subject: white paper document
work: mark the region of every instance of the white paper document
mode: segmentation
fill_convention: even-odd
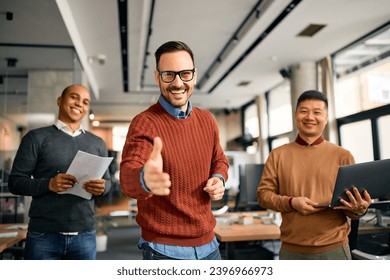
[[[76,155],[68,169],[66,173],[72,175],[76,177],[78,182],[74,187],[59,193],[62,194],[70,194],[74,195],[79,196],[86,199],[90,199],[93,194],[86,192],[84,188],[82,187],[84,182],[93,179],[98,179],[102,178],[105,172],[113,159],[113,157],[102,157],[90,154],[79,150]]]

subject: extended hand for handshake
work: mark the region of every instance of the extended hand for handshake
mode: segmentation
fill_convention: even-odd
[[[145,164],[144,169],[144,181],[146,185],[153,195],[165,196],[170,194],[170,190],[171,184],[170,175],[163,171],[163,160],[161,150],[162,152],[163,145],[162,141],[160,137],[155,137],[153,145],[153,150],[148,160]],[[217,200],[222,199],[225,189],[221,180],[217,177],[213,177],[208,180],[204,189],[203,190],[208,193],[212,200]]]

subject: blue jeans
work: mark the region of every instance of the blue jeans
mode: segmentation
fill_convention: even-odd
[[[78,235],[64,235],[60,233],[47,233],[33,232],[29,231],[27,234],[25,246],[24,257],[25,260],[96,260],[96,230],[91,231],[79,232]]]
[[[143,260],[174,260],[174,258],[169,257],[162,254],[154,250],[148,245],[145,242],[142,246]],[[212,253],[204,258],[200,259],[203,260],[221,260],[221,256],[219,250],[219,248]]]

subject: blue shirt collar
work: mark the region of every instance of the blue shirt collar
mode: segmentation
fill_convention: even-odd
[[[182,111],[178,108],[169,103],[163,96],[164,95],[160,95],[158,101],[163,108],[172,116],[175,118],[183,119],[187,118],[190,114],[192,110],[192,106],[190,100],[188,100],[188,105],[187,112],[184,112]]]

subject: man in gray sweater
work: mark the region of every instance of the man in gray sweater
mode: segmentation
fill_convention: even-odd
[[[93,198],[107,193],[111,185],[108,169],[102,179],[89,180],[82,185],[85,191],[92,194],[92,199],[88,200],[75,195],[61,193],[77,184],[76,177],[66,172],[78,150],[100,156],[107,156],[107,150],[104,141],[100,138],[82,128],[81,121],[88,111],[90,100],[89,90],[81,85],[71,85],[64,89],[61,96],[56,100],[59,107],[58,121],[53,125],[32,130],[23,137],[14,160],[9,180],[9,189],[13,194],[25,196],[33,196],[29,212],[29,222],[24,255],[24,259],[96,259],[96,238],[94,205]]]

